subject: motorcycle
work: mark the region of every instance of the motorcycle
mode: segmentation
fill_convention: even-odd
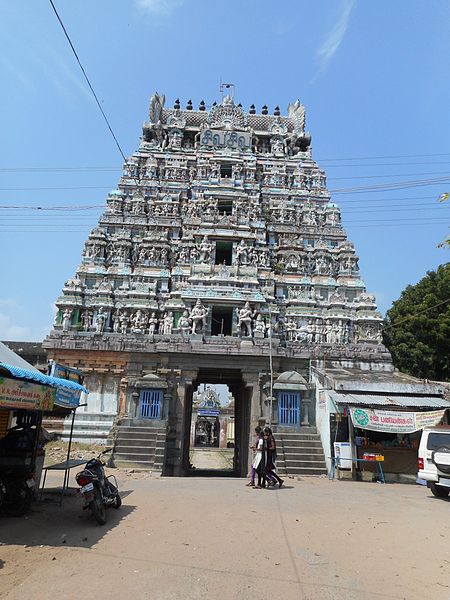
[[[90,509],[97,522],[102,525],[106,523],[106,508],[112,506],[117,509],[121,506],[122,502],[119,494],[117,481],[114,475],[106,477],[104,469],[105,463],[101,460],[101,456],[111,451],[111,447],[87,462],[85,468],[76,475],[76,480],[80,488],[80,493],[83,497],[84,501],[83,510]]]

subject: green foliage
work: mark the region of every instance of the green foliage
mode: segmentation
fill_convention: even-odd
[[[402,292],[400,298],[394,302],[391,308],[386,315],[383,337],[385,344],[392,354],[394,365],[402,371],[417,377],[445,381],[450,381],[450,262],[438,267],[437,271],[431,271],[414,286],[410,285]]]

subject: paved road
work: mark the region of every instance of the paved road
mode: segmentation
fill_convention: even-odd
[[[26,520],[0,519],[0,597],[9,600],[48,599],[82,600],[101,599],[204,600],[213,598],[248,600],[350,600],[419,599],[448,600],[450,596],[449,502],[433,499],[424,487],[344,482],[310,478],[299,481],[287,480],[286,489],[256,490],[245,487],[243,480],[216,478],[147,478],[143,475],[121,475],[124,503],[121,509],[108,511],[108,524],[102,528],[81,510],[78,496],[68,498],[62,508],[48,504],[36,506]]]

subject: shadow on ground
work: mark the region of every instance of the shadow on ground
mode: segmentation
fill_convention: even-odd
[[[121,496],[124,502],[119,509],[107,508],[107,521],[105,525],[99,525],[95,520],[89,510],[83,511],[80,496],[73,490],[69,490],[69,495],[64,497],[62,505],[59,504],[59,497],[55,494],[49,496],[46,490],[46,496],[47,500],[53,496],[52,501],[34,502],[30,511],[25,516],[16,518],[3,516],[0,517],[0,543],[7,545],[20,545],[28,547],[42,546],[90,548],[100,540],[111,530],[117,526],[135,510],[135,506],[127,503],[126,498],[131,492],[121,489]]]

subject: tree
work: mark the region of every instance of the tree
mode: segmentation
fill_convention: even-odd
[[[426,276],[415,285],[408,285],[386,315],[383,334],[384,343],[391,352],[394,364],[399,370],[420,378],[445,381],[450,381],[450,262],[438,267],[437,271],[429,271]]]

